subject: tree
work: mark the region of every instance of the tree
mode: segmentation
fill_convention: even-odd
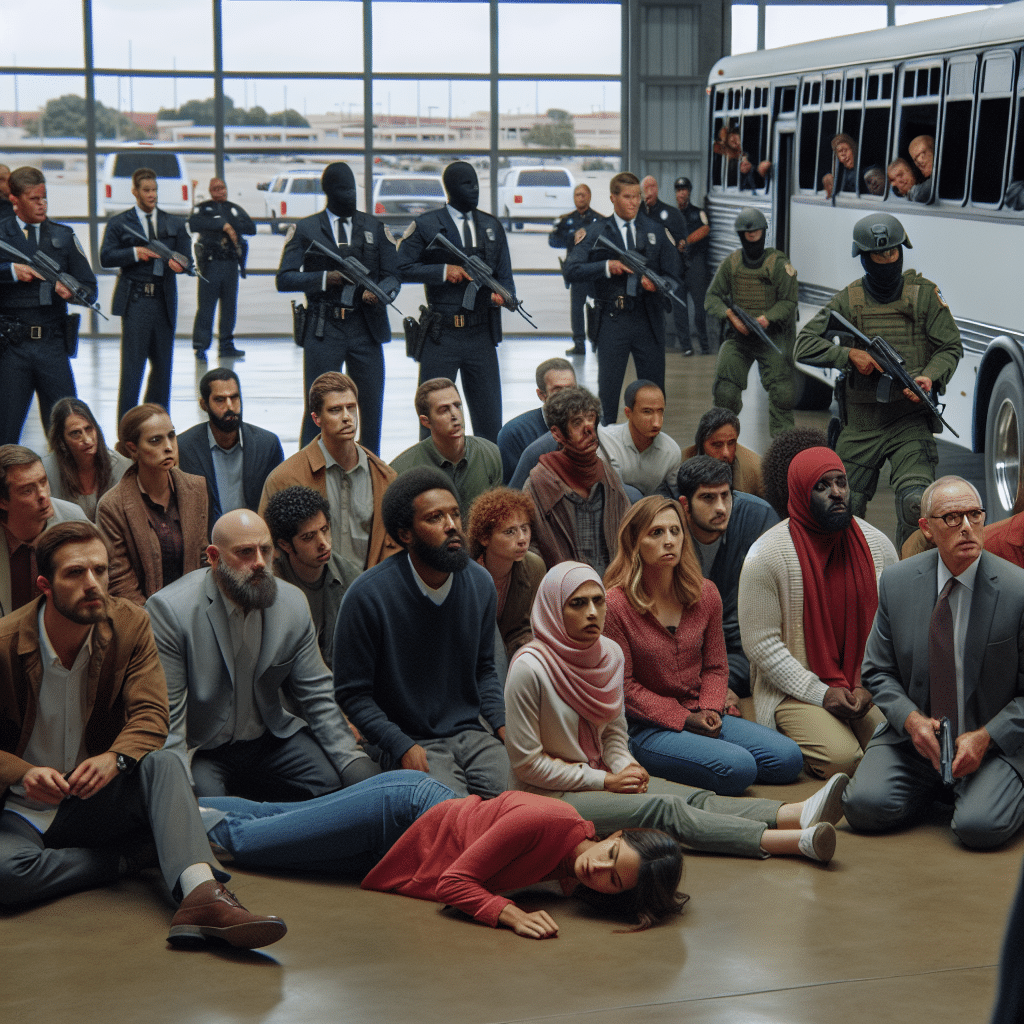
[[[523,134],[523,141],[527,144],[549,149],[575,149],[575,140],[573,127],[571,121],[552,121],[536,123]]]
[[[572,116],[570,112],[559,108],[551,108],[547,110],[545,115],[549,120],[559,122],[572,122]]]
[[[87,133],[87,110],[85,98],[71,93],[49,100],[42,113],[42,132],[44,136],[63,138],[85,138]],[[120,137],[132,141],[146,138],[148,133],[136,125],[127,116],[96,101],[94,113],[97,138],[107,139]],[[25,120],[25,128],[31,134],[39,135],[40,130],[40,117]]]
[[[262,107],[257,105],[248,110],[236,106],[230,96],[224,96],[224,124],[231,126],[268,126],[309,127],[308,121],[292,108],[270,114]],[[188,120],[198,126],[212,126],[215,122],[215,102],[212,97],[204,100],[190,100],[177,109],[161,109],[157,117],[162,120]]]

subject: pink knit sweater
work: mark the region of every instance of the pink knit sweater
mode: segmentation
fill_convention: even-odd
[[[684,611],[675,634],[671,634],[652,614],[638,614],[619,587],[608,590],[605,634],[621,646],[625,655],[624,692],[627,719],[642,721],[674,731],[682,731],[688,712],[694,710],[724,710],[729,673],[722,622],[722,601],[715,585],[705,579],[698,602],[692,609]]]

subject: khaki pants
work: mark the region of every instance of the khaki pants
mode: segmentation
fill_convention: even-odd
[[[803,752],[806,773],[817,778],[827,778],[839,772],[853,774],[874,731],[885,719],[877,707],[872,707],[862,719],[850,721],[839,719],[821,707],[788,697],[776,708],[775,719],[777,728],[796,742]]]

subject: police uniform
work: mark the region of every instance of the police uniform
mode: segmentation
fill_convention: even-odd
[[[670,275],[677,284],[677,293],[681,298],[683,270],[683,264],[678,251],[678,243],[685,235],[685,223],[678,208],[659,200],[649,207],[645,204],[643,208],[649,218],[657,222],[668,231],[675,249],[675,265]],[[687,323],[685,333],[681,332],[681,321],[687,320],[687,314],[678,303],[672,303],[671,307],[677,342],[684,353],[691,349],[689,342],[689,328]]]
[[[894,302],[878,303],[866,292],[861,278],[840,291],[801,331],[796,345],[799,361],[813,365],[832,366],[845,372],[847,421],[841,429],[835,450],[847,468],[853,514],[863,518],[868,501],[874,496],[882,463],[889,459],[897,513],[897,549],[917,527],[922,492],[933,479],[938,458],[933,430],[942,427],[922,403],[915,403],[901,395],[897,400],[883,405],[875,400],[879,374],[861,375],[849,360],[849,348],[836,345],[823,335],[830,311],[837,311],[869,337],[883,336],[906,361],[905,369],[911,377],[927,376],[941,395],[964,354],[958,328],[937,286],[912,270],[904,271],[902,295]]]
[[[196,261],[199,271],[206,280],[198,279],[198,304],[193,327],[192,345],[197,354],[206,352],[211,343],[214,315],[218,301],[220,305],[219,330],[219,347],[221,355],[230,354],[234,350],[233,335],[236,319],[239,275],[244,277],[248,245],[243,236],[256,234],[256,227],[247,212],[235,203],[209,200],[199,206],[188,221],[189,231],[200,234],[196,244]],[[238,236],[237,248],[223,228],[229,223]]]
[[[387,292],[398,292],[397,255],[391,234],[377,218],[360,211],[352,212],[347,244],[340,244],[328,210],[302,219],[289,229],[275,283],[279,292],[302,291],[306,293],[307,311],[303,338],[305,395],[318,375],[343,368],[359,388],[360,444],[379,455],[385,376],[382,345],[390,341],[391,332],[385,303],[365,303],[357,286],[352,306],[341,304],[341,290],[324,290],[325,273],[341,268],[321,252],[308,252],[313,239],[345,256],[352,257],[368,269],[370,278]],[[300,444],[307,445],[318,433],[306,407]]]
[[[549,236],[549,245],[553,248],[564,248],[568,257],[574,247],[576,235],[601,217],[593,209],[589,208],[581,214],[577,209],[565,214],[556,220]],[[576,354],[584,354],[586,341],[585,302],[591,291],[590,286],[584,283],[572,285],[567,282],[566,286],[570,292],[570,307],[572,338]]]
[[[742,392],[745,388],[752,363],[757,360],[761,382],[768,394],[770,436],[793,428],[794,374],[793,352],[798,294],[796,270],[780,250],[767,247],[757,268],[748,267],[744,261],[742,249],[735,250],[722,263],[708,290],[705,301],[706,311],[721,319],[727,336],[719,352],[713,391],[714,405],[740,413],[742,406]],[[737,305],[754,318],[763,315],[770,321],[765,331],[782,352],[782,356],[755,337],[738,335],[727,320],[727,306],[731,303]]]
[[[590,226],[565,263],[562,274],[569,283],[588,282],[594,289],[596,313],[596,341],[599,347],[598,391],[602,407],[602,423],[616,423],[622,386],[628,359],[632,353],[638,378],[651,380],[664,391],[665,361],[665,314],[669,300],[658,293],[646,291],[635,274],[608,275],[605,264],[616,255],[596,242],[603,235],[621,248],[627,248],[617,218],[613,215]],[[675,248],[664,227],[640,211],[635,218],[635,247],[655,273],[671,275],[676,268]]]
[[[118,401],[118,423],[126,412],[137,405],[147,358],[150,368],[144,401],[169,406],[177,305],[176,273],[162,259],[136,260],[135,248],[145,248],[145,240],[149,235],[147,217],[138,206],[134,206],[110,219],[106,227],[100,253],[101,265],[106,268],[120,268],[112,299],[112,313],[122,317],[121,352],[121,370]],[[154,213],[156,238],[188,261],[190,240],[184,220],[156,209]]]
[[[51,409],[59,399],[77,394],[68,354],[77,339],[76,326],[68,324],[67,305],[49,282],[34,280],[27,282],[16,281],[12,268],[13,261],[0,254],[0,379],[3,383],[3,398],[0,402],[0,444],[18,443],[34,392],[38,395],[44,430],[48,429]],[[25,254],[24,263],[29,264],[31,256],[40,248],[89,292],[90,301],[95,301],[97,293],[96,279],[71,227],[48,220],[29,226],[30,238],[26,238],[21,221],[14,215],[0,220],[0,238]]]
[[[448,261],[445,252],[427,248],[439,232],[460,249],[467,249],[461,232],[448,206],[425,213],[411,224],[398,245],[399,274],[403,281],[424,284],[429,311],[440,316],[439,333],[436,339],[428,335],[423,347],[418,382],[439,377],[455,380],[458,372],[462,373],[463,395],[472,419],[473,433],[495,443],[502,424],[502,395],[496,347],[502,341],[501,308],[492,304],[490,290],[480,287],[472,311],[462,307],[466,283],[451,284],[445,278],[444,266]],[[510,253],[504,230],[497,219],[475,207],[469,214],[474,222],[475,246],[468,252],[479,257],[490,269],[493,277],[514,295]],[[462,214],[452,210],[461,224]]]
[[[709,270],[710,234],[688,246],[681,255],[680,292],[693,310],[698,344],[703,354],[711,354],[711,346],[708,336],[704,304],[710,277]],[[701,228],[709,226],[706,211],[690,203],[678,211],[683,219],[685,227],[684,238],[688,237]],[[689,317],[678,305],[674,304],[677,334],[684,350],[693,348],[690,332]]]

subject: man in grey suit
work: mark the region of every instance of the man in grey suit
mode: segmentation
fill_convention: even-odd
[[[378,774],[378,768],[359,747],[334,698],[332,678],[320,654],[306,599],[297,587],[276,580],[269,568],[274,548],[265,522],[249,510],[235,510],[217,520],[207,552],[211,568],[196,570],[153,595],[146,604],[166,676],[170,709],[170,730],[165,746],[180,756],[190,770],[197,796],[240,795],[259,800],[297,800],[323,795]],[[284,694],[295,713],[283,705]]]
[[[208,415],[208,422],[195,425],[178,435],[179,466],[183,471],[205,477],[209,483],[211,516],[213,520],[237,508],[258,509],[263,487],[268,476],[284,459],[280,439],[272,432],[248,423],[243,424],[243,410],[239,378],[231,368],[217,367],[204,374],[199,383],[199,406]]]
[[[1024,820],[1024,571],[982,550],[984,513],[976,488],[961,478],[946,476],[931,484],[923,493],[919,526],[937,548],[886,568],[880,579],[878,611],[865,650],[861,679],[887,720],[871,741],[843,801],[847,819],[855,830],[879,832],[906,825],[944,791],[954,802],[952,829],[967,848],[996,848],[1014,835]],[[951,785],[941,783],[938,733],[941,717],[949,718],[955,742]]]

